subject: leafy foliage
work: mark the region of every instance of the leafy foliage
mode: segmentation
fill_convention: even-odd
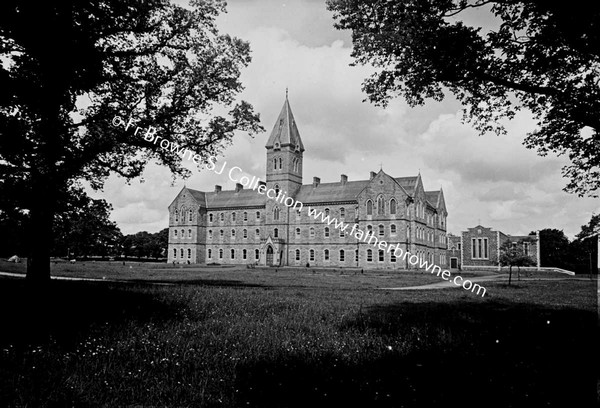
[[[526,108],[538,119],[538,129],[526,137],[525,145],[544,156],[551,152],[570,156],[571,164],[563,168],[563,175],[571,179],[565,189],[580,195],[595,195],[600,185],[600,3],[587,1],[563,2],[536,0],[411,0],[397,1],[375,0],[328,0],[328,6],[335,14],[337,28],[352,30],[353,53],[356,63],[373,65],[377,71],[362,84],[370,101],[385,106],[392,97],[403,96],[410,105],[422,105],[427,98],[442,100],[447,89],[464,105],[464,119],[472,122],[482,134],[489,131],[501,133],[506,131],[499,120],[503,118],[512,118],[519,109]],[[467,25],[463,18],[465,11],[476,12],[493,18],[496,27],[485,30]]]
[[[31,239],[32,275],[45,280],[50,276],[48,259],[54,215],[64,209],[78,180],[86,180],[93,188],[100,189],[112,171],[130,180],[141,175],[147,162],[155,161],[168,167],[175,176],[187,176],[191,173],[182,165],[182,158],[176,152],[159,148],[131,130],[115,129],[111,121],[116,116],[133,120],[142,128],[154,127],[160,137],[196,153],[204,160],[219,153],[224,146],[230,143],[236,130],[253,134],[261,129],[258,116],[247,102],[235,100],[243,88],[239,80],[241,69],[250,63],[249,45],[241,40],[219,33],[215,24],[216,16],[225,10],[225,2],[218,0],[193,0],[189,10],[165,0],[63,2],[58,0],[35,3],[17,0],[0,2],[0,89],[0,174],[0,205],[29,213],[33,229],[28,235]]]

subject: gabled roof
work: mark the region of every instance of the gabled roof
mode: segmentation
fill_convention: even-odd
[[[401,187],[403,187],[410,196],[413,196],[417,184],[418,176],[412,176],[408,177],[403,177],[395,178],[395,179]]]
[[[289,145],[294,147],[298,146],[300,151],[305,151],[290,105],[286,94],[286,98],[280,114],[279,114],[265,148],[272,148],[277,143],[281,146]]]
[[[432,207],[437,208],[438,208],[438,204],[440,195],[440,191],[425,191],[426,200],[429,202]]]
[[[359,181],[349,181],[344,184],[340,182],[328,183],[320,183],[317,187],[313,187],[313,185],[302,185],[296,196],[296,200],[301,202],[304,204],[324,202],[332,202],[355,201],[360,192],[369,184],[370,180],[363,180]]]

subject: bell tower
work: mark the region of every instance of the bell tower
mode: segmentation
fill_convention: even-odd
[[[286,196],[294,197],[298,190],[302,184],[302,172],[304,147],[290,106],[286,89],[286,99],[266,145],[267,153],[266,180],[267,184],[267,188],[277,189],[277,187],[284,192]]]

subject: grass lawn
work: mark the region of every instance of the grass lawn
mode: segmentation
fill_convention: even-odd
[[[598,346],[597,283],[580,280],[522,281],[510,287],[500,283],[486,283],[487,295],[482,298],[461,289],[414,291],[383,291],[377,287],[406,286],[438,282],[440,278],[416,272],[369,271],[365,273],[323,269],[251,269],[131,264],[95,264],[79,265],[57,264],[52,272],[57,275],[106,277],[110,279],[133,279],[134,283],[53,281],[45,291],[30,291],[22,279],[0,278],[0,406],[37,406],[288,407],[447,407],[597,407]],[[149,285],[146,281],[174,283],[170,285]],[[0,270],[9,271],[6,263],[0,263]]]

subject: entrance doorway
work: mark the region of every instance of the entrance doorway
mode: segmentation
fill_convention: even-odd
[[[450,258],[450,265],[451,269],[457,269],[458,267],[458,259],[459,258],[454,257]]]
[[[272,266],[273,264],[273,249],[271,245],[269,245],[267,246],[266,257],[266,265],[268,266]]]

